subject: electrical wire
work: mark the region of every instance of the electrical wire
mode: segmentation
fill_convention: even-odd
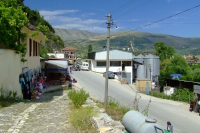
[[[126,8],[127,6],[126,5],[128,4],[129,7],[132,4],[136,2],[136,0],[134,1],[132,0],[123,5],[110,13],[112,13],[117,10],[119,10],[120,8],[122,8],[120,11]],[[128,11],[116,17],[115,19],[118,18],[124,15],[124,14],[126,14],[131,11],[135,10],[135,9],[139,8],[140,6],[142,6],[153,0],[149,0],[141,4],[142,4],[131,10]],[[115,13],[116,14],[117,12]],[[123,7],[123,8],[122,7]],[[119,12],[119,11],[118,12]],[[101,26],[101,25],[100,26]]]
[[[135,3],[137,0],[131,0],[116,9],[110,12],[111,14],[113,14],[113,15],[116,14],[117,12],[120,12],[122,10],[125,9],[127,6],[130,6],[132,4]],[[102,17],[99,21],[102,21],[105,17]],[[102,26],[103,24],[100,25],[98,26]],[[97,26],[94,26],[92,27],[93,28],[93,27],[97,27]],[[122,8],[122,9],[121,8]],[[121,9],[121,10],[120,9]]]
[[[135,8],[128,11],[120,15],[113,19],[116,19],[134,10],[140,7],[141,6],[142,6],[152,1],[153,0],[149,0],[136,7]]]
[[[185,10],[175,14],[167,17],[159,20],[157,21],[155,21],[149,24],[144,25],[134,29],[135,30],[139,29],[140,28],[146,27],[151,25],[165,20],[173,17],[183,13],[191,10],[196,8],[200,6],[200,5],[196,5],[198,6],[195,6],[191,8]]]
[[[122,10],[129,6],[137,1],[138,0],[133,1],[135,0],[132,0],[128,2],[117,9],[111,12],[112,15],[113,13],[113,15]],[[118,9],[122,8],[121,10]],[[118,12],[114,13],[116,11]],[[120,10],[118,11],[116,10]]]
[[[165,18],[158,20],[148,24],[135,28],[135,29],[124,32],[120,33],[123,34],[134,31],[135,30],[149,26],[157,23],[165,20],[173,17],[181,14],[196,8],[199,7],[200,7],[200,5],[198,5],[190,8],[177,13],[169,16]]]

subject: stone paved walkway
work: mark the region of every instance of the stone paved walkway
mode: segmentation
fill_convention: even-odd
[[[64,90],[66,91],[58,91],[50,93],[45,93],[40,100],[28,102],[21,102],[16,104],[9,107],[4,108],[0,110],[0,133],[77,133],[77,131],[75,131],[73,127],[70,123],[68,117],[69,111],[70,113],[69,104],[69,99],[67,95],[67,94],[69,90]]]

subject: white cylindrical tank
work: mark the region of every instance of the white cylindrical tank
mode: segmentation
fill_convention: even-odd
[[[145,66],[143,65],[138,65],[137,72],[137,78],[145,78],[145,74],[146,76],[145,71]]]
[[[127,112],[124,116],[122,120],[122,123],[127,131],[131,133],[163,133],[164,131],[164,127],[163,129],[160,125],[156,124],[156,120],[154,119],[152,119],[148,118],[139,112],[135,111],[136,110],[132,110],[128,112]]]

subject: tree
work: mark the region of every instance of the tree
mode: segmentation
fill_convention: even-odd
[[[22,7],[23,6],[19,6],[16,0],[1,0],[0,5],[0,30],[1,28],[0,33],[1,38],[0,39],[0,43],[9,48],[13,48],[15,49],[19,44],[20,46],[20,39],[26,36],[21,32],[22,27],[28,22],[28,20],[26,16],[26,13],[23,12]]]
[[[21,62],[27,61],[24,58],[26,50],[25,44],[21,44],[19,40],[23,40],[26,36],[26,34],[21,32],[22,27],[26,24],[27,24],[28,20],[26,15],[27,14],[23,12],[22,7],[23,5],[18,3],[18,1],[14,0],[1,0],[0,3],[0,42],[0,46],[7,48],[10,48],[16,50],[16,53],[20,53],[22,56]]]
[[[165,68],[166,72],[170,74],[170,75],[173,74],[178,74],[187,75],[190,69],[190,68],[186,61],[181,55],[177,54],[175,54],[170,60],[170,62],[165,65]]]
[[[155,55],[159,56],[161,61],[163,61],[165,59],[171,58],[175,52],[174,48],[171,46],[164,46],[166,45],[162,42],[158,42],[154,44],[155,50]]]
[[[91,52],[93,49],[91,43],[88,47],[88,52]]]

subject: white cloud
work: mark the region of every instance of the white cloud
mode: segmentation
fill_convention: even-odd
[[[82,14],[82,17],[87,17],[95,15],[95,13],[86,13]]]
[[[71,13],[78,12],[78,10],[58,10],[50,11],[43,10],[39,11],[42,16],[52,16],[64,14]]]
[[[43,11],[45,10],[39,12],[44,16],[44,19],[48,21],[53,27],[58,28],[71,29],[82,30],[86,30],[92,32],[99,32],[97,33],[105,32],[107,31],[107,27],[106,22],[105,20],[93,19],[84,19],[86,18],[82,16],[85,15],[96,15],[93,13],[81,14],[77,14],[78,10],[63,10],[47,11]],[[76,13],[75,16],[77,17],[73,17],[74,15],[74,14],[71,16],[72,13]]]

